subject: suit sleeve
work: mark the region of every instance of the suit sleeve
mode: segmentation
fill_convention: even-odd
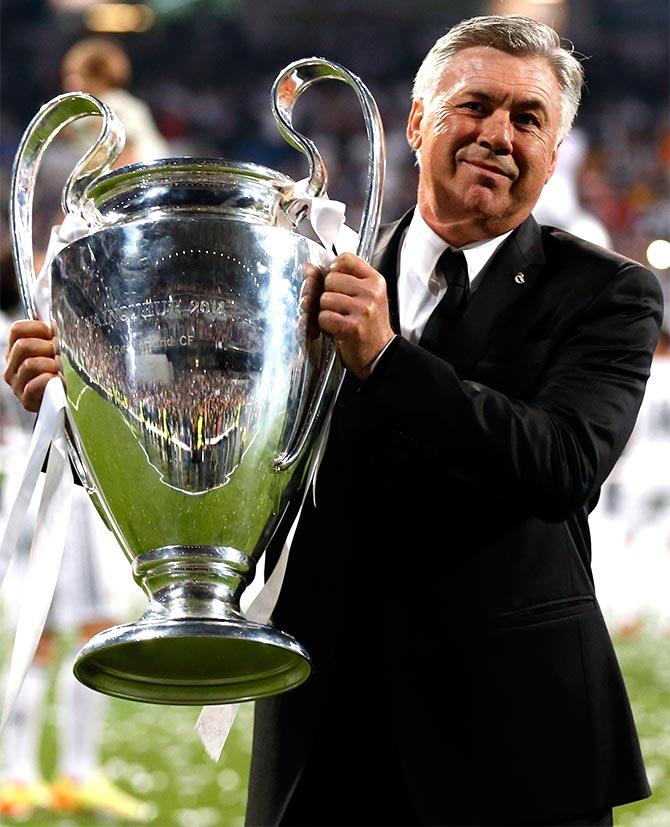
[[[559,344],[555,355],[545,369],[531,399],[513,399],[495,388],[460,379],[450,364],[400,337],[361,390],[368,416],[383,422],[382,428],[396,433],[440,464],[444,472],[471,488],[474,495],[488,502],[524,502],[535,516],[548,521],[561,521],[594,495],[614,465],[630,436],[643,396],[662,316],[662,295],[654,274],[637,264],[628,262],[593,296]]]

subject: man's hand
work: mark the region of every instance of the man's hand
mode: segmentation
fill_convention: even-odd
[[[361,379],[366,379],[370,374],[371,365],[395,334],[391,328],[385,280],[378,272],[354,254],[345,253],[338,256],[331,265],[324,278],[318,318],[319,327],[334,338],[345,367]]]
[[[23,320],[12,323],[10,331],[4,378],[25,409],[32,412],[39,412],[46,385],[51,378],[60,374],[60,364],[52,328],[43,322],[31,320]]]

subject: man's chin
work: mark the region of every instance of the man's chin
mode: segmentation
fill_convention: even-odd
[[[495,220],[507,215],[510,209],[510,203],[508,198],[503,196],[499,189],[485,186],[476,186],[470,188],[465,199],[465,207],[473,213],[483,219],[488,218]]]

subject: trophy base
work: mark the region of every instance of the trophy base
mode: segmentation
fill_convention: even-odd
[[[177,705],[207,705],[249,701],[285,692],[301,684],[311,673],[309,654],[292,636],[271,627],[246,621],[206,619],[180,619],[176,620],[145,620],[113,627],[93,637],[80,652],[74,667],[74,674],[81,683],[107,695],[140,702]]]

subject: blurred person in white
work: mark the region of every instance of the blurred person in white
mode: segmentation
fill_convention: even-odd
[[[109,105],[123,123],[126,133],[126,142],[124,150],[117,162],[117,166],[136,162],[168,157],[171,153],[168,143],[158,130],[149,106],[128,90],[132,77],[131,64],[127,54],[120,44],[109,38],[99,37],[90,37],[77,42],[66,53],[61,62],[62,85],[65,91],[82,91],[93,95]],[[92,145],[90,120],[74,126],[83,150],[87,150]]]
[[[110,38],[90,37],[77,42],[66,51],[54,70],[60,74],[63,92],[81,91],[91,94],[109,105],[122,121],[127,139],[123,150],[114,167],[168,157],[174,154],[168,142],[158,128],[149,106],[126,88],[132,81],[131,64],[128,55],[120,44]],[[33,219],[36,269],[40,268],[46,251],[51,225],[61,223],[63,215],[59,207],[63,185],[79,159],[93,146],[100,128],[100,119],[91,117],[75,122],[62,131],[50,146],[41,163],[35,194]]]
[[[81,685],[71,672],[77,652],[84,641],[119,621],[119,608],[109,604],[100,559],[101,553],[116,554],[114,548],[85,494],[77,486],[62,568],[47,625],[18,699],[13,714],[0,738],[0,756],[5,755],[4,767],[0,772],[0,815],[24,819],[40,808],[63,813],[92,812],[144,822],[154,818],[154,806],[129,795],[114,785],[100,770],[100,736],[106,705],[106,697]],[[87,91],[109,104],[122,121],[126,130],[126,144],[119,165],[169,156],[169,146],[159,132],[147,105],[123,88],[131,82],[131,64],[124,50],[112,40],[94,37],[77,42],[65,55],[60,66],[65,91]],[[56,682],[56,701],[59,716],[57,777],[47,785],[40,776],[39,753],[50,670],[56,657],[58,636],[65,634],[74,635],[72,648],[61,661]],[[21,429],[7,423],[3,437],[6,474],[21,468],[20,455],[27,450],[33,421],[21,420]],[[96,135],[97,125],[84,122],[73,126],[69,136],[78,153],[88,151]],[[10,261],[5,258],[3,277],[3,304],[9,298],[14,279]],[[12,305],[2,319],[3,351],[7,349],[9,324],[17,317],[18,307]],[[61,169],[68,156],[61,156],[50,174],[66,178],[69,170]],[[7,399],[3,407],[7,421],[19,421],[11,409],[16,401]],[[26,560],[32,537],[32,521],[26,528],[23,539]],[[11,479],[5,487],[6,506],[13,486]]]
[[[575,128],[563,140],[554,173],[543,189],[533,212],[533,216],[539,223],[565,230],[578,237],[608,249],[613,249],[610,234],[604,223],[595,215],[584,207],[579,193],[579,175],[588,153],[588,138],[583,130]]]
[[[633,433],[619,462],[618,471],[618,481],[625,491],[623,509],[627,517],[627,541],[631,543],[644,528],[655,527],[660,529],[666,550],[670,550],[670,314],[666,314],[652,364],[647,389]]]
[[[610,611],[612,624],[618,633],[628,635],[636,634],[646,622],[654,628],[670,632],[670,495],[670,314],[666,314],[652,364],[646,392],[632,435],[612,475],[614,495],[613,521],[620,533],[620,563],[617,581],[609,592],[603,591],[604,607]],[[594,557],[599,569],[607,566],[606,560]]]

